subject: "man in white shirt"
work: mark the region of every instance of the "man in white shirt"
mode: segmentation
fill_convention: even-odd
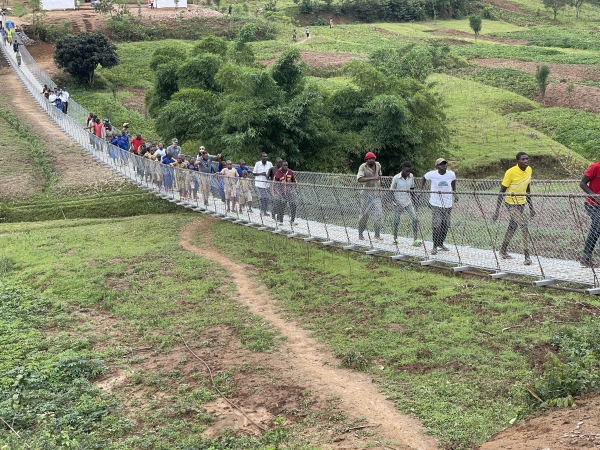
[[[455,197],[456,185],[456,176],[454,172],[447,169],[447,161],[443,158],[438,158],[435,165],[436,169],[425,174],[421,184],[421,189],[423,189],[427,180],[431,182],[429,203],[432,211],[433,248],[431,252],[432,255],[437,254],[438,250],[445,251],[450,251],[444,244],[445,239],[450,226],[450,220],[453,203],[453,199],[458,203],[458,197]]]
[[[398,229],[400,218],[403,212],[406,211],[412,220],[413,238],[413,246],[420,246],[421,242],[417,239],[418,229],[418,222],[413,204],[415,195],[414,192],[415,187],[414,178],[412,172],[412,166],[410,162],[404,162],[402,166],[401,172],[394,176],[391,183],[390,189],[393,193],[394,210],[393,225],[394,244],[397,244]]]
[[[63,113],[67,114],[68,108],[69,98],[70,96],[66,88],[63,88],[60,95],[60,99],[62,103],[62,109]]]
[[[256,163],[253,170],[253,174],[255,178],[255,186],[259,193],[261,214],[266,217],[269,200],[269,191],[267,181],[267,174],[273,165],[268,159],[268,155],[264,151],[261,155],[261,160]]]
[[[165,155],[166,157],[166,152],[164,148],[164,143],[160,142],[156,151],[155,154],[157,156],[157,160],[160,162]]]

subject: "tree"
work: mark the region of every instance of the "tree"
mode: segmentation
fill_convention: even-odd
[[[475,40],[476,40],[482,28],[482,21],[481,17],[476,15],[473,15],[469,17],[469,24],[475,35]]]
[[[300,86],[300,82],[303,78],[306,67],[306,63],[301,62],[301,55],[299,49],[296,47],[292,47],[284,52],[276,61],[271,70],[272,76],[282,90],[288,94],[292,94],[296,87]]]
[[[553,20],[556,20],[558,12],[565,6],[569,4],[570,4],[570,0],[543,0],[543,3],[546,8],[552,10],[554,14]]]
[[[57,42],[54,56],[54,60],[58,67],[64,69],[74,77],[80,80],[85,81],[92,85],[94,81],[94,73],[99,64],[106,68],[111,68],[119,64],[119,60],[116,52],[116,48],[103,34],[79,33],[81,34],[67,36]]]
[[[195,88],[207,91],[216,91],[220,88],[215,81],[215,76],[223,63],[222,57],[214,54],[206,53],[198,57],[189,58],[182,63],[177,70],[177,76],[180,88]]]
[[[201,55],[205,53],[210,53],[224,57],[226,54],[228,45],[226,40],[220,37],[215,36],[211,35],[206,37],[201,40],[193,47],[192,54],[195,55]]]
[[[549,78],[550,70],[546,64],[541,66],[536,66],[536,81],[540,90],[540,92],[542,99],[542,101],[545,105],[545,98],[546,88],[549,82]]]
[[[41,4],[40,5],[40,0],[30,0],[29,5],[31,9],[32,13],[32,26],[33,40],[37,39],[36,32],[36,22],[39,20],[36,13],[40,10]]]

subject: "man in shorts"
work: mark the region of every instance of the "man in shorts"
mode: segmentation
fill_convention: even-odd
[[[528,194],[530,193],[530,186],[532,175],[532,170],[529,166],[529,156],[524,152],[519,152],[516,156],[517,164],[506,171],[501,186],[493,219],[494,223],[498,218],[502,204],[504,204],[509,214],[509,225],[499,252],[500,257],[504,259],[514,259],[508,252],[508,247],[513,236],[518,227],[521,231],[522,248],[524,255],[524,265],[531,265],[532,263],[528,249],[529,239],[529,235],[526,218],[524,212],[525,203],[529,204],[530,217],[534,218],[535,214],[531,198]],[[506,196],[502,195],[503,193],[512,194]]]
[[[231,212],[231,207],[233,208],[233,212],[236,212],[235,207],[236,192],[238,173],[236,169],[232,167],[232,162],[228,159],[225,164],[225,168],[223,168],[219,174],[223,176],[224,186],[224,195],[227,206],[227,213]],[[233,206],[231,204],[233,199]]]
[[[252,213],[252,199],[253,201],[251,190],[250,181],[248,178],[248,171],[242,171],[242,175],[238,182],[237,191],[239,200],[239,204],[240,212],[242,212],[246,203],[248,207],[248,213]]]

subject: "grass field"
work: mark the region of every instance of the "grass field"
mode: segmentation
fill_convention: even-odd
[[[416,415],[443,444],[458,449],[472,448],[529,411],[525,387],[533,384],[542,362],[548,340],[561,329],[564,316],[575,322],[585,321],[588,300],[574,294],[546,293],[508,284],[451,276],[409,265],[333,251],[217,221],[210,238],[226,255],[254,266],[285,314],[316,334],[349,367],[370,372],[402,411]],[[171,405],[175,391],[163,384],[170,378],[166,367],[138,372],[136,366],[143,358],[121,362],[126,348],[105,347],[111,334],[94,332],[91,323],[79,322],[68,311],[89,311],[118,318],[122,331],[139,346],[151,346],[167,356],[178,343],[176,331],[200,336],[217,325],[231,329],[243,347],[255,352],[268,351],[277,345],[277,335],[243,311],[220,286],[227,286],[227,272],[185,251],[178,244],[179,229],[191,219],[186,215],[162,215],[118,219],[61,221],[0,226],[0,258],[5,268],[3,280],[44,294],[49,310],[37,326],[53,327],[50,356],[44,357],[33,340],[27,352],[4,346],[5,361],[35,372],[35,360],[51,366],[69,355],[102,361],[102,365],[123,367],[132,386],[164,392],[156,402],[140,399],[135,409],[128,397],[102,395],[89,386],[92,401],[115,405],[101,414],[102,425],[96,433],[107,442],[140,448],[161,442],[176,446],[198,433],[210,420],[201,404],[213,396],[188,395]],[[173,420],[191,408],[206,417],[199,423]],[[85,431],[76,428],[72,433],[81,440]],[[2,383],[4,391],[14,379],[14,374]],[[199,373],[194,383],[205,382]],[[22,333],[40,333],[33,328]],[[515,325],[516,330],[500,331]]]
[[[271,394],[270,386],[293,385],[294,379],[265,362],[281,348],[281,334],[236,301],[230,273],[221,266],[183,249],[178,240],[182,229],[198,216],[128,185],[115,192],[52,194],[52,173],[37,177],[48,165],[40,148],[31,148],[31,136],[0,115],[0,145],[19,148],[24,159],[15,165],[8,153],[1,157],[0,177],[4,180],[22,172],[33,179],[31,195],[10,194],[0,206],[0,365],[0,417],[14,424],[21,437],[0,428],[0,447],[18,450],[32,448],[174,449],[219,448],[318,448],[305,429],[350,429],[356,424],[335,410],[336,399],[329,399],[321,414],[309,409],[308,393],[290,389],[294,407],[261,438],[231,434],[218,441],[201,437],[219,415],[206,406],[218,398],[202,366],[183,349],[180,333],[194,340],[196,349],[218,366],[216,383],[223,392],[245,399],[259,392]],[[195,242],[201,250],[207,239],[221,254],[247,265],[250,276],[263,282],[282,316],[306,329],[337,356],[342,366],[368,373],[398,409],[419,419],[444,449],[470,450],[537,409],[527,389],[544,389],[542,377],[548,352],[557,352],[556,336],[567,327],[595,328],[600,303],[594,298],[459,275],[320,246],[205,218],[206,226]],[[502,173],[500,162],[511,161],[519,150],[549,162],[534,169],[537,178],[571,177],[553,163],[564,157],[579,169],[596,156],[598,115],[564,108],[549,108],[519,95],[448,73],[433,73],[426,81],[444,97],[452,141],[445,151],[460,176],[497,177]],[[560,13],[556,28],[539,0],[516,0],[536,26],[524,27],[504,21],[483,21],[482,35],[531,40],[534,45],[513,45],[439,33],[445,29],[471,33],[467,19],[403,24],[390,23],[311,26],[311,39],[298,45],[301,51],[348,53],[367,57],[377,49],[449,39],[463,41],[449,46],[453,55],[468,58],[493,57],[545,63],[600,64],[595,41],[600,9],[585,4],[581,19],[575,20],[572,7]],[[119,43],[120,66],[98,70],[99,86],[93,91],[73,89],[73,98],[116,123],[126,122],[150,139],[159,138],[143,107],[143,96],[155,80],[148,64],[155,47],[173,44],[190,51],[195,41]],[[271,60],[291,46],[290,29],[307,25],[278,18],[276,39],[250,43],[260,60]],[[308,82],[330,91],[349,85],[348,77],[309,77]],[[578,366],[581,383],[600,378]],[[545,229],[553,246],[560,240],[557,230]],[[277,5],[282,11],[299,8],[288,0]],[[249,2],[249,15],[263,3]]]

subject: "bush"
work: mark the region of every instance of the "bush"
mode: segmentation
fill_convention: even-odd
[[[40,21],[36,24],[35,35],[35,39],[48,43],[54,43],[68,35],[73,34],[72,21],[64,21],[57,23],[45,23]],[[29,35],[33,36],[33,30],[31,25],[24,26],[24,31]]]
[[[484,84],[503,89],[516,93],[530,99],[534,99],[536,95],[538,88],[535,77],[531,74],[519,70],[511,69],[490,68],[478,71],[470,77],[474,80]]]
[[[569,406],[574,404],[573,397],[587,393],[596,389],[600,386],[600,322],[590,322],[583,326],[573,327],[566,327],[551,339],[551,343],[558,348],[559,352],[564,358],[565,362],[561,361],[557,355],[551,353],[545,364],[545,371],[534,386],[534,391],[529,400],[535,403],[542,401],[542,405]]]
[[[317,20],[311,23],[311,26],[325,26],[329,25],[329,22],[321,16],[319,15],[317,18]]]

